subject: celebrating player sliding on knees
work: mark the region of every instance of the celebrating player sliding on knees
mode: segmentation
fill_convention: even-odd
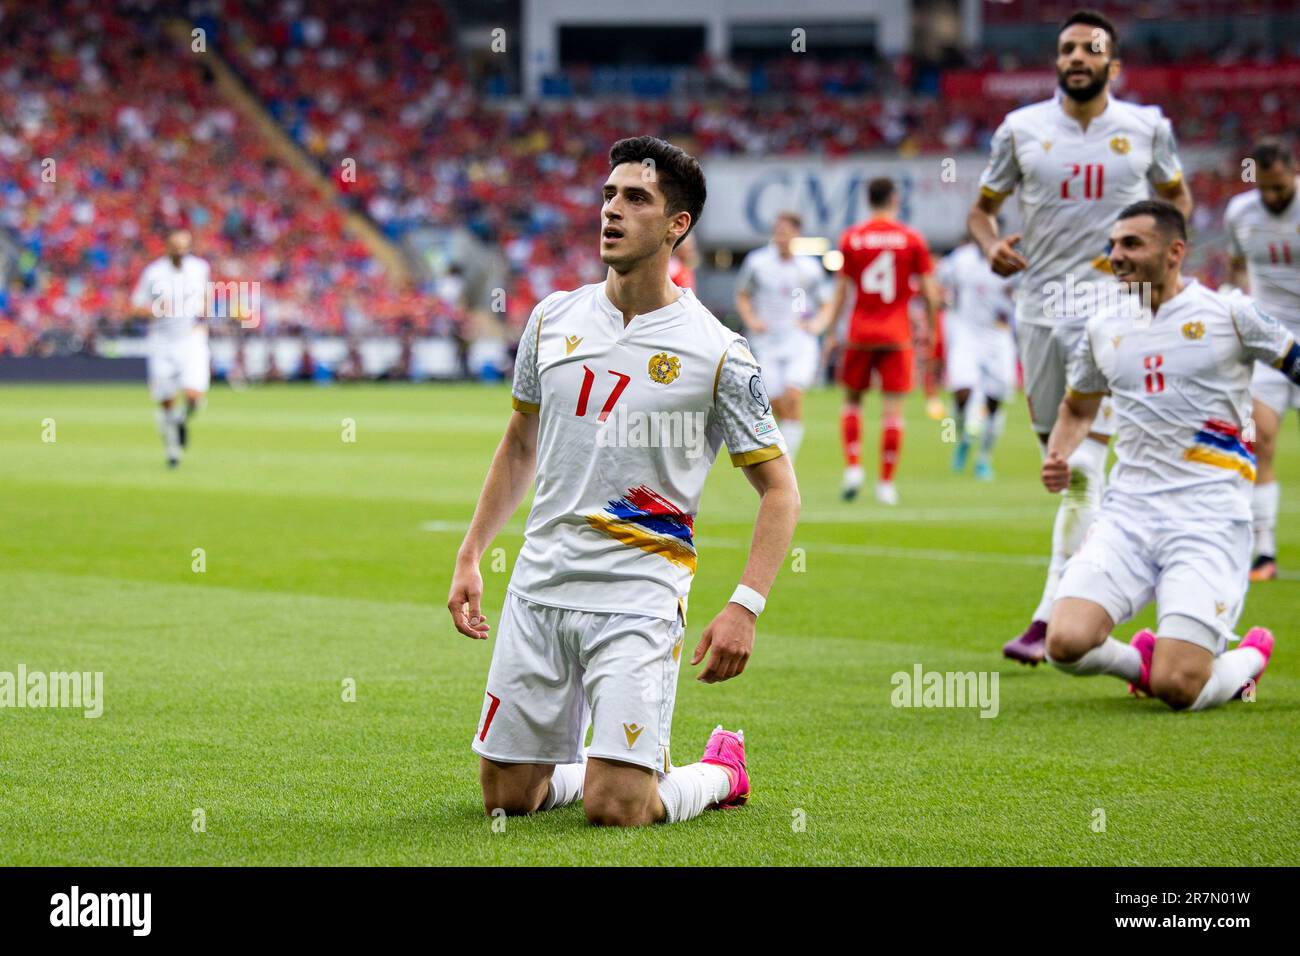
[[[800,505],[795,478],[754,357],[741,337],[723,327],[693,294],[668,280],[670,255],[698,221],[707,193],[698,161],[660,139],[640,137],[614,143],[601,209],[600,255],[609,270],[604,282],[550,295],[535,308],[521,338],[513,383],[513,411],[459,553],[447,606],[460,633],[485,639],[479,560],[535,480],[535,497],[507,593],[473,750],[479,755],[484,810],[524,814],[582,800],[588,821],[612,826],[684,821],[711,807],[739,807],[750,794],[743,735],[716,728],[699,762],[674,768],[669,761],[669,736],[685,628],[686,601],[696,564],[695,521],[705,480],[721,443],[761,497],[749,557],[735,594],[704,631],[690,663],[708,662],[698,679],[710,684],[740,675],[754,647],[755,624],[790,542]],[[651,420],[668,424],[656,430],[621,426]],[[591,748],[582,748],[589,721],[593,730]]]
[[[1278,369],[1294,382],[1300,381],[1300,348],[1286,329],[1239,293],[1221,295],[1179,275],[1187,244],[1185,218],[1171,203],[1149,199],[1126,208],[1111,231],[1110,265],[1132,299],[1120,299],[1090,319],[1070,361],[1067,392],[1049,440],[1041,478],[1049,491],[1061,492],[1070,481],[1070,456],[1085,438],[1104,394],[1112,397],[1117,425],[1117,464],[1088,538],[1064,570],[1047,629],[1047,656],[1053,665],[1075,675],[1111,674],[1128,680],[1133,691],[1155,695],[1175,709],[1205,709],[1231,700],[1264,671],[1273,647],[1274,637],[1266,628],[1251,628],[1235,650],[1225,651],[1246,598],[1252,541],[1251,494],[1256,460],[1240,437],[1251,408],[1251,372],[1257,359]],[[1113,628],[1134,616],[1155,599],[1157,631],[1142,630],[1126,645],[1110,635]],[[1135,293],[1141,285],[1149,292],[1149,311]]]

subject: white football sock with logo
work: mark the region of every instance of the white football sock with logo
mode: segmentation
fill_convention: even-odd
[[[665,822],[673,823],[688,820],[698,816],[708,807],[726,798],[731,791],[731,779],[720,765],[701,763],[696,763],[674,768],[659,779],[658,790],[666,812]]]
[[[1240,647],[1222,654],[1214,660],[1211,676],[1190,709],[1194,711],[1206,709],[1230,701],[1247,681],[1258,676],[1266,664],[1263,654],[1254,647]]]
[[[1071,472],[1070,486],[1063,492],[1053,528],[1051,557],[1047,579],[1040,602],[1033,615],[1034,621],[1045,621],[1049,619],[1057,588],[1066,563],[1079,547],[1099,507],[1104,483],[1107,446],[1090,438],[1086,438],[1068,460]]]
[[[1139,680],[1141,669],[1141,657],[1139,651],[1129,644],[1124,643],[1109,635],[1104,642],[1086,653],[1078,661],[1071,663],[1064,663],[1053,660],[1048,656],[1049,662],[1058,669],[1076,676],[1091,676],[1101,674],[1109,674],[1134,682]]]
[[[788,454],[792,461],[797,454],[803,440],[805,427],[801,420],[784,419],[779,421],[779,428],[785,440]]]
[[[1275,531],[1280,491],[1278,482],[1273,481],[1265,484],[1258,484],[1254,486],[1251,504],[1256,555],[1276,556]]]

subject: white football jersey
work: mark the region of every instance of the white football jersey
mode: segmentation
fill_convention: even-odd
[[[1106,254],[1110,231],[1120,211],[1128,205],[1151,197],[1150,183],[1165,189],[1183,178],[1172,127],[1158,107],[1137,105],[1109,97],[1106,109],[1091,121],[1086,131],[1065,113],[1059,97],[1011,111],[994,133],[990,160],[980,179],[981,193],[994,199],[1017,191],[1023,223],[1020,251],[1029,263],[1015,297],[1017,323],[1051,326],[1064,323],[1082,325],[1088,317],[1060,304],[1074,302],[1076,284],[1113,282]]]
[[[1105,495],[1167,519],[1226,517],[1249,522],[1256,460],[1241,435],[1252,408],[1250,384],[1255,361],[1279,365],[1294,341],[1288,330],[1239,292],[1219,294],[1190,279],[1185,279],[1185,289],[1161,306],[1148,323],[1117,304],[1107,304],[1089,322],[1070,360],[1067,379],[1072,392],[1086,394],[1111,393],[1117,425],[1116,463],[1110,475]]]
[[[1013,307],[1010,293],[1012,280],[995,274],[976,243],[966,243],[954,250],[942,259],[936,269],[936,278],[949,295],[949,307],[945,313],[945,324],[957,324],[974,329],[986,329],[1009,323]]]
[[[793,256],[789,259],[782,259],[773,242],[750,252],[743,261],[738,278],[737,291],[749,291],[756,317],[768,327],[765,335],[777,339],[799,329],[799,323],[810,317],[823,298],[825,274],[818,260],[807,256]]]
[[[153,315],[149,328],[150,336],[169,340],[182,340],[194,330],[198,320],[204,318],[207,304],[210,267],[206,260],[192,255],[185,255],[178,269],[166,255],[150,263],[143,271],[131,295],[131,306],[142,309],[149,309]]]
[[[742,337],[722,326],[688,289],[671,305],[633,319],[626,327],[603,282],[548,296],[534,309],[521,339],[514,376],[513,403],[517,410],[540,415],[534,500],[508,590],[534,603],[579,610],[634,613],[671,620],[682,614],[696,565],[695,523],[705,479],[724,440],[735,466],[755,464],[782,455],[786,446],[773,417],[758,365]]]
[[[1234,196],[1228,203],[1224,217],[1231,255],[1246,261],[1251,296],[1263,310],[1287,326],[1293,335],[1300,336],[1300,196],[1295,197],[1281,214],[1273,214],[1264,206],[1256,189]]]

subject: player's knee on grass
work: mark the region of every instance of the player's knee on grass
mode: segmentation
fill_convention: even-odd
[[[1179,615],[1161,620],[1160,635],[1153,657],[1150,681],[1151,693],[1176,710],[1186,709],[1194,704],[1212,673],[1214,658],[1212,652],[1197,643],[1167,635],[1170,629],[1181,630],[1199,627],[1208,631],[1203,625]]]
[[[589,823],[596,826],[629,827],[649,825],[657,821],[657,804],[658,800],[657,779],[653,771],[646,768],[594,759],[589,761],[583,796],[584,812]]]
[[[1109,633],[1110,627],[1107,621],[1091,620],[1089,615],[1078,613],[1074,603],[1076,599],[1066,598],[1056,602],[1049,619],[1046,641],[1046,650],[1050,662],[1061,664],[1073,664],[1094,648],[1104,642]]]
[[[496,810],[504,811],[509,816],[524,815],[534,812],[540,807],[546,796],[548,784],[553,767],[528,764],[504,765],[480,758],[480,781],[485,815],[492,816]]]
[[[1181,710],[1191,707],[1200,695],[1206,681],[1206,676],[1193,669],[1172,667],[1158,669],[1153,666],[1150,682],[1152,693],[1175,710]]]

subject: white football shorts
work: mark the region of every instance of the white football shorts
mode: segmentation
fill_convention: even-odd
[[[1130,620],[1154,599],[1157,609],[1157,636],[1164,633],[1159,624],[1172,614],[1197,620],[1218,638],[1201,645],[1215,655],[1222,653],[1244,606],[1248,585],[1253,533],[1250,522],[1215,518],[1171,524],[1149,521],[1125,509],[1107,508],[1104,503],[1079,549],[1066,564],[1055,598],[1082,598],[1101,605],[1117,625]]]
[[[1253,372],[1251,384],[1251,394],[1253,399],[1269,407],[1281,418],[1288,408],[1300,409],[1300,385],[1294,384],[1281,370],[1257,361]]]
[[[1040,434],[1049,434],[1055,423],[1060,405],[1065,393],[1067,381],[1067,366],[1070,355],[1083,333],[1083,325],[1045,327],[1036,325],[1020,324],[1016,331],[1024,377],[1024,387],[1033,429]],[[1103,399],[1090,431],[1107,436],[1114,435],[1115,424],[1111,397]]]
[[[945,375],[949,391],[971,390],[998,401],[1005,400],[1015,389],[1015,344],[1008,326],[992,326],[980,328],[970,328],[958,322],[949,322],[945,329],[946,340]]]
[[[820,347],[817,338],[801,329],[795,329],[779,335],[750,335],[748,341],[761,366],[763,383],[769,397],[774,399],[782,397],[788,389],[807,390],[815,383],[820,361]]]
[[[210,385],[210,355],[207,335],[199,330],[181,339],[157,339],[150,344],[147,365],[148,380],[151,399],[157,403],[174,397],[182,391],[208,392]]]
[[[472,745],[474,752],[487,759],[507,763],[568,764],[582,761],[585,732],[590,723],[594,735],[587,755],[633,764],[668,773],[670,733],[684,633],[683,623],[633,614],[593,612],[539,605],[508,592],[497,631],[481,715]]]

